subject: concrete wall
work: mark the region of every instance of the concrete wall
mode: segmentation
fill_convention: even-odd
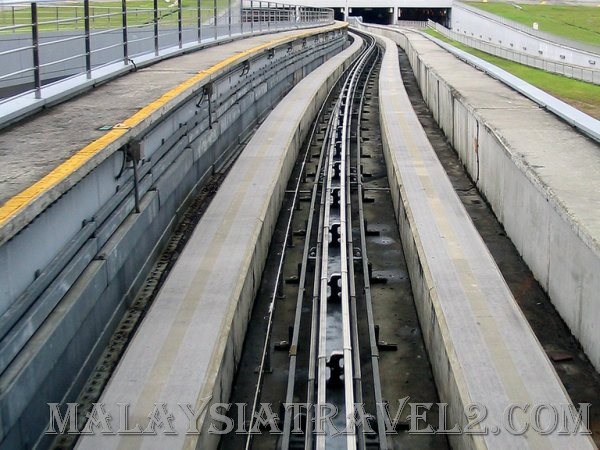
[[[15,290],[11,296],[2,298],[4,313],[0,320],[3,330],[0,384],[0,449],[32,448],[48,420],[47,402],[62,396],[63,402],[74,401],[129,301],[136,293],[176,221],[177,212],[184,200],[201,186],[206,177],[227,155],[226,150],[252,128],[258,117],[304,76],[342,48],[346,34],[339,32],[323,32],[328,38],[316,42],[312,38],[305,49],[300,39],[294,42],[295,51],[288,53],[287,43],[280,43],[272,60],[262,51],[254,55],[250,73],[240,76],[242,68],[234,62],[201,83],[213,82],[213,117],[218,121],[209,129],[207,101],[197,107],[199,86],[191,86],[182,98],[174,99],[170,106],[176,109],[158,119],[144,121],[142,130],[132,131],[141,137],[145,160],[139,166],[141,200],[139,213],[133,213],[133,182],[131,166],[122,172],[123,152],[113,149],[111,155],[39,216],[33,223],[0,247],[1,279],[28,278],[30,285],[23,291]],[[51,261],[46,263],[48,253],[34,250],[50,241],[55,249]],[[53,436],[43,436],[37,445],[44,448]],[[28,269],[18,263],[23,255],[27,255]],[[40,267],[37,279],[32,273]],[[48,239],[48,230],[55,233]],[[45,286],[32,286],[43,282]]]
[[[376,32],[391,38],[401,46],[406,52],[425,100],[480,191],[490,204],[515,246],[536,277],[596,368],[600,370],[600,301],[600,239],[579,223],[579,219],[568,209],[564,199],[558,198],[550,186],[541,180],[519,150],[509,145],[496,124],[484,117],[485,108],[480,111],[459,91],[423,60],[423,56],[410,40],[423,38],[413,33],[404,33],[388,29],[374,28]],[[579,183],[579,189],[586,189],[585,184]],[[576,195],[569,201],[576,201]]]
[[[600,70],[600,55],[587,51],[548,40],[530,33],[509,26],[477,12],[476,8],[467,8],[458,3],[453,6],[451,18],[451,29],[456,33],[502,47],[509,51],[513,51],[559,63],[565,63],[586,68]],[[564,73],[568,75],[568,70]]]

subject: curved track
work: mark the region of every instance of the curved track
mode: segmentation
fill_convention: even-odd
[[[594,448],[588,437],[581,433],[566,435],[529,431],[519,434],[498,428],[505,407],[522,402],[568,405],[569,399],[555,372],[516,304],[497,267],[457,197],[415,115],[401,83],[396,46],[390,41],[362,33],[336,63],[347,68],[327,69],[326,86],[309,86],[319,78],[304,83],[314,97],[310,106],[299,92],[266,121],[234,167],[166,283],[160,298],[121,363],[105,401],[120,401],[124,390],[136,403],[137,419],[153,401],[195,401],[196,410],[210,394],[212,403],[231,401],[238,409],[224,407],[237,428],[221,434],[225,421],[214,426],[214,410],[202,420],[201,436],[175,442],[177,447],[269,449],[332,449],[449,448],[445,433],[415,433],[410,409],[394,418],[387,405],[418,392],[424,402],[438,403],[437,393],[450,407],[434,409],[418,428],[456,425],[471,432],[451,436],[454,448]],[[466,412],[472,403],[484,406],[492,423],[474,424]],[[154,446],[161,442],[135,437],[118,441],[114,448]],[[388,255],[376,242],[404,249],[405,256],[394,254],[389,271],[381,270]],[[307,143],[284,126],[308,122]],[[417,310],[421,324],[402,327],[400,315],[413,316]],[[402,278],[416,298],[394,288]],[[380,329],[402,341],[395,344],[380,339]],[[265,405],[278,405],[281,410],[265,419]],[[313,123],[306,121],[326,98]],[[249,406],[244,415],[239,415],[239,405]],[[405,257],[408,268],[400,273]]]

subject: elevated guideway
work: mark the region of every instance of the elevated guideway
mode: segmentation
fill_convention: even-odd
[[[182,206],[215,174],[223,170],[268,110],[302,78],[347,45],[344,23],[306,30],[298,30],[238,40],[154,65],[113,81],[0,132],[3,163],[0,216],[0,329],[2,336],[0,343],[0,448],[43,447],[54,437],[41,434],[48,424],[48,403],[74,401],[130,302],[134,297],[179,218]]]

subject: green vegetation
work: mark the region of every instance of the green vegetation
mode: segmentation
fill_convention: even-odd
[[[527,66],[502,58],[483,52],[448,38],[434,30],[427,28],[425,32],[439,39],[489,62],[513,74],[588,114],[600,120],[600,86],[593,84],[550,73],[543,70]]]
[[[71,3],[59,4],[51,4],[38,3],[38,21],[41,31],[55,31],[84,30],[84,14],[83,1],[75,5]],[[90,26],[94,29],[116,28],[122,26],[121,1],[90,1]],[[153,23],[153,0],[127,0],[127,11],[128,25],[141,25]],[[31,25],[31,10],[29,5],[18,6],[0,6],[0,28],[15,25]],[[175,25],[178,19],[177,4],[176,0],[158,0],[160,25]],[[182,21],[184,26],[194,26],[197,22],[197,0],[182,0]],[[214,17],[214,0],[201,0],[201,16],[203,23]],[[228,0],[217,0],[217,10],[221,11],[228,6]],[[29,31],[29,26],[15,30],[18,31]],[[13,31],[4,30],[4,33]]]
[[[535,4],[519,4],[517,8],[511,3],[481,2],[468,2],[470,5],[517,22],[530,26],[535,22],[539,23],[539,30],[598,46],[600,47],[600,7],[588,6],[578,6]]]

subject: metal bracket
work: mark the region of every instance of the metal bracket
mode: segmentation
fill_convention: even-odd
[[[203,101],[207,98],[208,104],[209,126],[209,129],[212,129],[213,120],[212,119],[212,102],[211,102],[214,89],[213,83],[207,83],[203,88],[200,98],[196,104],[196,107],[199,108]]]
[[[133,167],[134,181],[135,213],[140,213],[139,188],[139,181],[137,167],[138,163],[143,157],[143,147],[141,141],[137,139],[131,139],[126,145],[126,156],[127,160],[132,162]]]
[[[377,276],[373,275],[372,262],[367,262],[369,278],[371,284],[383,284],[387,283],[387,278],[382,276]]]
[[[250,69],[250,61],[248,60],[246,60],[241,63],[241,65],[242,71],[240,75],[241,76],[243,76],[249,73]]]
[[[397,351],[398,347],[398,345],[393,343],[389,343],[385,341],[379,339],[380,333],[380,329],[379,325],[375,325],[374,329],[375,333],[375,337],[378,349],[384,351]]]
[[[130,62],[133,66],[133,72],[135,72],[139,69],[138,68],[136,64],[133,59],[129,58],[128,57],[128,62]]]
[[[335,351],[331,353],[331,354],[326,366],[330,368],[330,377],[327,384],[336,385],[343,385],[343,381],[342,378],[344,370],[341,363],[344,359],[343,352],[339,351]]]
[[[341,280],[341,276],[338,272],[337,274],[332,274],[329,279],[327,283],[329,287],[329,294],[327,298],[328,302],[333,302],[337,303],[341,302],[342,296],[342,289],[340,284]]]

